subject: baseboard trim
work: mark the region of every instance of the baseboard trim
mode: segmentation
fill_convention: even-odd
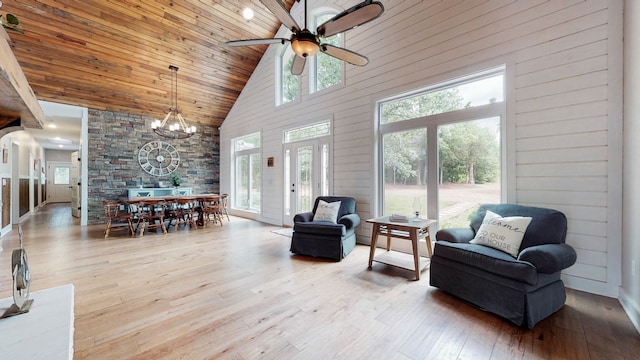
[[[630,319],[634,326],[640,335],[640,313],[639,304],[636,303],[631,296],[628,295],[624,288],[620,288],[619,293],[619,300],[624,310]]]

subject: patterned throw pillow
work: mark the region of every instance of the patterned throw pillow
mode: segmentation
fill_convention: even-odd
[[[340,209],[341,201],[339,201],[328,203],[320,199],[317,208],[312,221],[326,221],[334,223],[337,223],[337,219],[339,210]]]
[[[486,214],[480,227],[477,232],[475,237],[470,243],[488,246],[505,252],[516,258],[519,253],[519,249],[523,239],[526,229],[531,221],[532,217],[503,217],[488,210],[487,209]]]

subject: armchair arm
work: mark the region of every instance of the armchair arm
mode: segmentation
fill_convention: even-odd
[[[354,213],[350,214],[347,214],[343,216],[339,219],[337,223],[345,225],[346,229],[351,229],[356,227],[360,223],[360,219],[359,215],[358,215]]]
[[[521,251],[517,260],[526,261],[532,264],[537,268],[538,272],[549,274],[560,271],[573,265],[576,261],[577,255],[574,249],[570,245],[563,243],[558,244],[547,244],[532,246]]]
[[[458,243],[467,243],[474,238],[475,234],[472,228],[450,228],[446,229],[439,230],[436,234],[436,240],[441,240],[449,242]]]
[[[313,218],[313,212],[307,212],[303,213],[300,213],[295,215],[293,221],[295,222],[293,223],[302,222],[311,222]]]

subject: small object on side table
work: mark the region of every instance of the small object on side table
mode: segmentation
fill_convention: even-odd
[[[13,298],[14,302],[0,317],[0,319],[26,313],[30,310],[33,300],[29,298],[31,280],[31,276],[28,268],[27,259],[27,255],[23,245],[23,231],[21,226],[19,226],[20,249],[13,250],[12,255]]]

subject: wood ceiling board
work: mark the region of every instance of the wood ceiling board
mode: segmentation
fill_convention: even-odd
[[[251,75],[268,46],[230,48],[224,43],[229,40],[273,37],[281,24],[262,4],[255,0],[181,0],[167,1],[137,0],[85,1],[61,0],[4,1],[2,11],[17,15],[25,34],[11,33],[11,48],[38,99],[98,109],[155,117],[162,117],[171,105],[171,75],[168,65],[178,66],[178,105],[188,122],[200,123],[216,127],[220,126]],[[250,21],[243,20],[241,13],[246,5],[254,9],[255,17]],[[290,9],[295,0],[285,0],[285,8]]]

